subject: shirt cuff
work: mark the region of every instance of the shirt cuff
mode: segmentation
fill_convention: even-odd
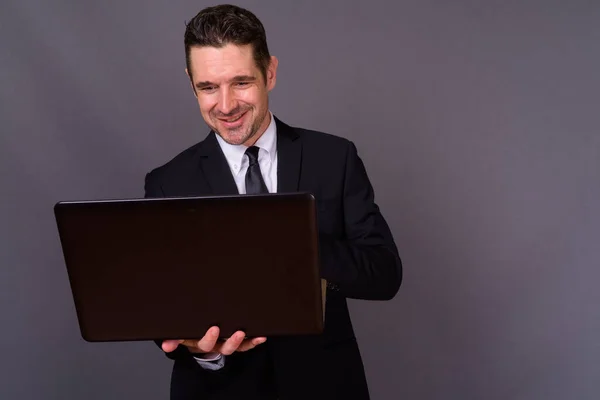
[[[218,354],[217,356],[208,358],[202,358],[195,355],[194,358],[202,368],[210,370],[218,370],[224,367],[225,359],[224,355]]]
[[[207,354],[196,354],[192,353],[195,359],[203,361],[216,361],[222,358],[222,354],[218,353],[217,352],[214,356],[208,357]]]

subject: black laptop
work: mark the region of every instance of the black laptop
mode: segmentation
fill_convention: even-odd
[[[322,332],[324,301],[319,269],[317,216],[314,197],[307,193],[278,194],[59,202],[53,207],[82,337],[90,342],[202,338],[210,326],[220,326],[222,337],[228,337],[237,330],[243,330],[249,337],[283,335],[316,334]]]

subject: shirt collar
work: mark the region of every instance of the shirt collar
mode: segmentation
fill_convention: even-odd
[[[274,162],[276,155],[276,125],[273,114],[269,111],[270,122],[266,130],[256,142],[255,145],[264,151],[259,151],[259,161],[265,152],[271,162]],[[224,154],[231,169],[237,174],[243,165],[245,152],[249,146],[241,145],[232,145],[226,142],[217,133],[216,135],[217,140]]]

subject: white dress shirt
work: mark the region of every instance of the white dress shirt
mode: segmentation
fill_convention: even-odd
[[[277,193],[277,144],[276,126],[272,112],[269,113],[270,122],[266,130],[256,142],[255,146],[259,147],[258,161],[264,181],[270,193]],[[216,135],[217,140],[225,156],[240,194],[246,194],[245,179],[246,172],[249,165],[249,160],[245,153],[247,146],[243,145],[232,145],[227,143],[218,135]],[[203,358],[196,356],[194,357],[203,368],[214,370],[218,370],[224,366],[224,356],[219,355],[213,358]]]

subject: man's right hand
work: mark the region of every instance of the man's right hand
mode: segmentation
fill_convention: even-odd
[[[260,337],[249,339],[245,339],[245,333],[241,331],[236,332],[224,342],[219,340],[219,335],[220,331],[218,327],[212,326],[207,332],[203,338],[198,340],[165,340],[162,344],[162,350],[166,352],[173,352],[180,344],[185,346],[193,353],[199,357],[213,357],[219,354],[229,355],[237,351],[242,352],[250,350],[266,341],[266,337]]]

